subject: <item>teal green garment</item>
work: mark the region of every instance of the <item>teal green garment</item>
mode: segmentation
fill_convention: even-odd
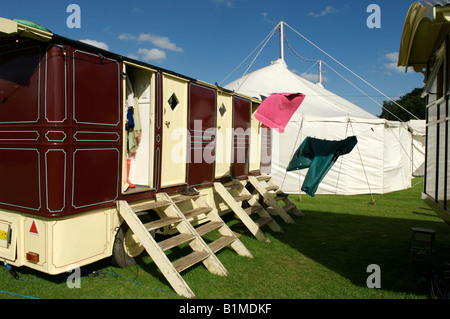
[[[354,135],[343,140],[337,141],[330,141],[307,137],[302,143],[294,154],[288,166],[287,171],[299,170],[300,169],[309,168],[301,189],[310,196],[314,196],[320,183],[337,160],[339,156],[347,154],[351,152],[357,143],[357,139]]]

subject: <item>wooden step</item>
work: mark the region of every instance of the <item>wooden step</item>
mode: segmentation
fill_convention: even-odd
[[[248,194],[250,195],[242,195],[234,197],[234,199],[236,202],[240,202],[246,200],[248,200],[252,198],[252,195]]]
[[[197,233],[201,236],[219,228],[225,224],[222,222],[218,222],[212,221],[207,223],[206,223],[203,225],[196,228]]]
[[[177,217],[166,217],[168,218],[164,218],[154,221],[144,224],[144,225],[149,232],[163,227],[168,226],[175,223],[182,221],[184,219]]]
[[[229,191],[235,189],[241,188],[245,186],[240,183],[234,183],[229,185],[223,185],[225,186],[225,190],[226,189]]]
[[[148,216],[149,214],[149,212],[147,211],[139,211],[134,214],[140,218],[142,216]]]
[[[177,272],[171,261],[168,259],[167,255],[163,252],[158,244],[147,230],[147,229],[142,223],[127,202],[122,200],[117,201],[118,212],[142,244],[149,255],[164,276],[179,295],[194,299],[195,295],[181,276]],[[179,220],[184,220],[184,217],[180,217]],[[173,218],[170,222],[174,222]],[[167,207],[174,206],[171,205]]]
[[[211,212],[212,209],[209,207],[200,207],[184,212],[184,214],[187,220],[188,219],[193,218],[199,215],[204,214]]]
[[[252,207],[245,208],[244,211],[249,215],[250,215],[254,213],[256,213],[262,209],[262,207],[260,206],[250,206]]]
[[[248,200],[249,206],[253,206],[255,204],[256,200],[249,192],[246,188],[243,188],[242,193],[244,195],[239,195],[235,197],[229,192],[225,188],[223,184],[219,182],[215,182],[214,187],[216,191],[222,198],[229,207],[234,213],[244,224],[255,237],[259,240],[268,242],[270,241],[254,222],[250,216],[245,212],[240,201],[244,200]]]
[[[286,212],[294,208],[296,208],[296,205],[294,203],[290,203],[290,204],[283,206],[283,208]]]
[[[274,199],[276,201],[284,200],[287,196],[275,196]]]
[[[153,201],[155,202],[150,202],[135,204],[131,204],[130,206],[133,212],[136,213],[150,210],[165,206],[167,206],[171,204],[169,201]]]
[[[165,251],[174,247],[176,247],[192,240],[196,238],[197,237],[193,234],[179,234],[177,235],[172,237],[168,239],[162,241],[158,243],[160,247],[163,251]]]
[[[188,201],[189,200],[198,198],[200,196],[199,194],[197,195],[190,196],[184,195],[179,195],[171,198],[171,200],[175,203],[179,203],[184,201]]]
[[[273,219],[269,217],[263,217],[255,221],[256,224],[260,227],[261,227],[269,223],[269,222],[273,221]]]
[[[178,272],[181,272],[194,265],[200,262],[209,257],[210,253],[205,252],[196,251],[192,253],[173,262],[173,265]]]
[[[259,181],[267,181],[271,179],[271,176],[267,175],[262,175],[255,178]]]
[[[258,193],[264,197],[264,201],[274,210],[275,210],[280,217],[287,223],[295,223],[291,216],[282,208],[282,206],[277,202],[281,200],[285,203],[289,202],[289,198],[280,195],[285,195],[281,191],[275,194],[275,197],[272,196],[260,182],[259,180],[263,178],[271,178],[267,175],[263,175],[260,179],[256,178],[253,175],[248,177],[250,183],[254,186]],[[274,185],[271,181],[268,185]],[[273,223],[268,224],[272,227]],[[268,212],[268,209],[265,210]]]
[[[229,236],[223,236],[208,245],[213,253],[215,253],[234,242],[236,239],[235,237]]]
[[[266,187],[266,190],[269,191],[273,191],[278,189],[279,187],[277,185],[274,185]]]

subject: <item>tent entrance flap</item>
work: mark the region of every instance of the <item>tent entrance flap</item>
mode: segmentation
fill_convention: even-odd
[[[301,189],[310,196],[314,196],[317,189],[320,183],[337,160],[339,156],[347,154],[351,152],[357,143],[357,139],[356,136],[350,136],[343,140],[337,141],[331,141],[307,137],[302,143],[294,154],[286,170],[291,171],[307,168],[309,168]]]

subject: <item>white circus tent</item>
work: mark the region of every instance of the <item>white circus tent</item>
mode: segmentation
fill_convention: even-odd
[[[409,188],[414,173],[419,173],[424,160],[424,146],[421,139],[425,121],[414,121],[410,123],[380,119],[356,105],[325,89],[321,83],[313,83],[289,70],[281,53],[281,58],[273,62],[268,66],[248,74],[226,85],[225,88],[249,96],[263,99],[273,93],[303,93],[306,97],[287,125],[283,134],[273,130],[271,173],[275,182],[287,193],[299,194],[307,170],[286,172],[286,169],[294,153],[305,138],[310,137],[331,140],[340,140],[350,136],[357,136],[358,143],[351,153],[339,158],[321,182],[316,194],[380,194]]]

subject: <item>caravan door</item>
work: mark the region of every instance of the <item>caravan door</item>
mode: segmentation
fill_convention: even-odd
[[[232,175],[234,177],[243,177],[248,175],[249,169],[249,154],[251,127],[250,121],[251,115],[251,102],[248,100],[234,96],[233,99],[233,140]]]
[[[188,185],[193,186],[205,185],[214,181],[215,175],[215,170],[216,126],[216,91],[212,88],[199,85],[194,83],[189,83],[189,90],[188,121],[188,128],[190,140],[188,140],[187,179]]]
[[[124,150],[122,184],[123,190],[129,193],[149,190],[153,188],[153,157],[154,141],[153,134],[154,103],[155,105],[154,90],[155,74],[153,70],[138,66],[126,62],[124,70],[125,75],[123,85],[123,89],[124,107],[123,111],[124,123],[124,136],[125,140],[123,144]]]

